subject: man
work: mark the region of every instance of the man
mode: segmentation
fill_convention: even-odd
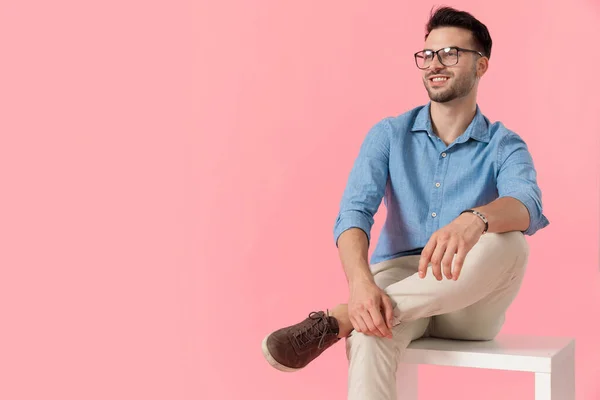
[[[517,294],[525,272],[529,251],[524,235],[531,235],[550,224],[542,212],[541,195],[532,158],[524,141],[500,122],[492,123],[481,113],[476,101],[478,85],[488,68],[492,43],[487,27],[470,14],[444,6],[431,15],[427,26],[424,49],[414,55],[431,102],[398,116],[382,119],[368,132],[349,176],[334,229],[334,235],[349,286],[349,301],[326,311],[313,312],[303,321],[272,333],[263,340],[263,352],[270,364],[283,371],[294,371],[304,367],[341,338],[346,338],[349,371],[348,390],[350,399],[396,399],[396,363],[411,341],[423,337],[475,340],[492,340],[504,324],[505,313]],[[383,198],[387,208],[387,217],[369,265],[367,259],[373,218]]]

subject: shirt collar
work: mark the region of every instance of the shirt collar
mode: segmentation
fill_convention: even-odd
[[[470,138],[471,138],[488,143],[490,140],[490,136],[488,127],[488,123],[485,117],[482,113],[478,104],[476,106],[476,114],[464,133],[457,140],[457,142],[465,142]],[[411,132],[424,131],[434,136],[430,115],[430,110],[431,102],[429,102],[418,112],[411,128]]]

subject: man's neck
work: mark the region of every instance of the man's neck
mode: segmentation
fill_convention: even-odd
[[[470,96],[467,97],[456,99],[446,103],[431,102],[430,113],[432,123],[432,127],[434,131],[447,146],[464,133],[476,114],[476,100]]]

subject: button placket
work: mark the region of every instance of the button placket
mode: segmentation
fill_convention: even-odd
[[[429,230],[429,235],[433,234],[439,227],[440,223],[438,212],[441,208],[443,200],[442,197],[442,191],[438,190],[440,187],[448,167],[447,159],[448,161],[448,153],[445,151],[439,153],[438,164],[434,177],[431,198],[431,206],[429,212],[430,223],[428,224]]]

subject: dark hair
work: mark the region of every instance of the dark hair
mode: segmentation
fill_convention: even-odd
[[[468,12],[459,11],[451,7],[441,7],[434,12],[434,9],[431,10],[430,18],[426,26],[426,31],[425,40],[433,29],[444,27],[456,27],[466,29],[472,32],[472,36],[477,50],[481,52],[489,59],[491,55],[492,40],[487,27]]]

